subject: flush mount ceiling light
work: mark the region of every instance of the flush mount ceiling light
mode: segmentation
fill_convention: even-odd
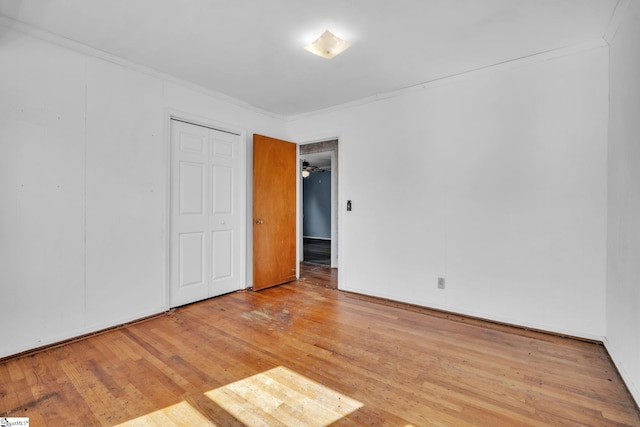
[[[317,55],[327,59],[330,59],[338,55],[350,47],[351,43],[336,36],[327,29],[320,37],[305,47],[306,50]]]

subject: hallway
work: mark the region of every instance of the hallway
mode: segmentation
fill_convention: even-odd
[[[303,243],[304,261],[305,263],[330,266],[331,262],[331,240],[321,239],[304,238]]]

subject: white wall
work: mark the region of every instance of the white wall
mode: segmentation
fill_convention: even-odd
[[[572,335],[601,339],[605,334],[606,217],[607,97],[607,48],[605,44],[553,58],[547,56],[448,79],[394,97],[294,119],[288,125],[288,137],[296,141],[314,140],[326,135],[340,136],[340,205],[341,225],[340,288],[349,290]],[[446,277],[446,290],[437,290],[437,277]],[[345,201],[353,200],[353,212],[345,212]]]
[[[67,331],[72,334],[84,328],[86,291],[84,282],[85,232],[84,194],[85,190],[85,84],[84,80],[85,58],[72,52],[57,48],[8,31],[2,33],[0,49],[0,302],[0,356],[43,344],[50,337],[64,336]]]
[[[321,172],[312,172],[308,177],[301,180],[303,189],[302,194],[302,206],[303,210],[302,233],[303,237],[314,238],[331,239],[331,234],[332,182],[332,174],[331,170],[325,170]]]
[[[131,64],[120,65],[104,59],[104,55],[83,53],[6,28],[0,28],[0,256],[0,357],[162,311],[167,308],[165,274],[167,203],[167,136],[169,111],[246,132],[248,160],[251,155],[251,136],[254,132],[284,137],[284,123],[280,120],[219,99],[160,75],[146,72]],[[247,284],[251,283],[250,261],[247,265]]]
[[[606,303],[607,319],[606,346],[635,399],[640,403],[640,119],[640,50],[638,46],[640,39],[640,1],[633,0],[610,46],[610,104],[609,157],[608,266]]]

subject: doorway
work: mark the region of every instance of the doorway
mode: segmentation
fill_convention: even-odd
[[[300,280],[309,280],[319,275],[337,277],[338,257],[338,207],[338,140],[330,140],[313,143],[299,145],[299,161],[302,174],[300,188],[301,192],[300,227]]]

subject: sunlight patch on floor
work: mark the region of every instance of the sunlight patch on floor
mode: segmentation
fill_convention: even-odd
[[[267,371],[207,392],[205,395],[249,427],[282,425],[283,426],[297,426],[304,425],[327,426],[360,408],[363,404],[311,380],[284,367],[278,367]]]
[[[363,403],[339,393],[284,367],[278,367],[204,393],[209,399],[249,427],[267,426],[327,426],[362,407]],[[218,426],[187,402],[183,401],[123,423],[116,427],[151,426]]]
[[[215,426],[217,425],[208,419],[188,403],[184,401],[129,421],[118,425],[117,427],[152,426]]]

